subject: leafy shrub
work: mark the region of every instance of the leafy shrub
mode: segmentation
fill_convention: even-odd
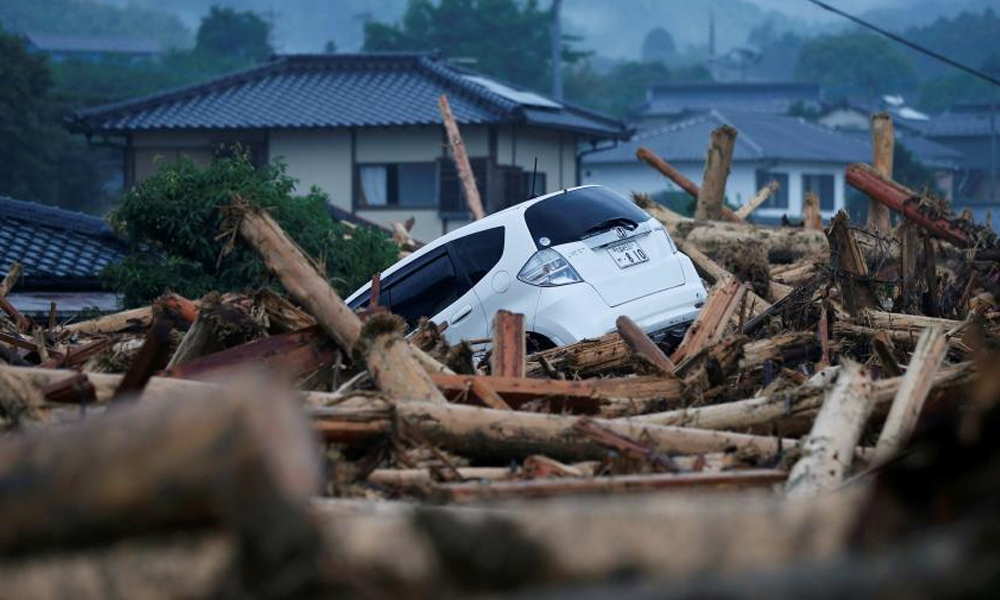
[[[187,158],[164,166],[158,172],[129,191],[111,215],[112,226],[128,238],[132,251],[122,262],[107,269],[105,276],[111,288],[122,295],[126,307],[144,305],[168,289],[195,299],[212,290],[237,291],[273,283],[253,250],[238,242],[231,253],[222,255],[227,240],[219,238],[224,219],[221,209],[237,195],[266,209],[303,250],[323,265],[332,284],[341,295],[349,293],[375,273],[395,261],[399,250],[383,231],[363,227],[351,228],[333,221],[327,210],[328,197],[315,187],[304,197],[293,196],[295,180],[287,175],[283,164],[277,163],[257,168],[245,153],[237,152],[234,157],[217,159],[209,167],[200,168]]]

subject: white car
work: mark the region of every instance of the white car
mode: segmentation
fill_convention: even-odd
[[[564,190],[529,200],[478,220],[435,240],[382,272],[379,302],[414,325],[423,316],[446,328],[444,335],[449,342],[489,337],[493,315],[501,309],[525,315],[530,351],[568,344],[614,331],[617,317],[626,314],[658,342],[678,341],[705,302],[706,291],[690,259],[679,251],[662,225],[624,197],[602,186],[589,185]],[[346,299],[355,310],[370,303],[370,282]]]

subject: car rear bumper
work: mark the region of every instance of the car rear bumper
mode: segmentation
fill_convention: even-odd
[[[570,344],[584,339],[595,338],[616,330],[616,321],[619,316],[626,315],[634,321],[646,332],[655,332],[683,325],[695,319],[706,298],[706,292],[697,275],[687,278],[686,284],[647,295],[610,308],[592,287],[585,283],[544,289],[541,293],[533,327],[534,331],[549,338],[558,345]]]

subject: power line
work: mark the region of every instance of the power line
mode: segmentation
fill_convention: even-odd
[[[834,7],[820,0],[806,0],[809,2],[825,10],[832,12],[910,48],[963,71],[994,85],[1000,87],[1000,80],[993,77],[977,69],[973,68],[941,54],[910,41],[898,35],[883,29],[862,19]]]

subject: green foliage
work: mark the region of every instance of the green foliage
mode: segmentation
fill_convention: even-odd
[[[270,26],[256,14],[250,11],[239,12],[231,8],[221,8],[214,5],[207,16],[203,18],[197,34],[196,51],[204,55],[233,58],[246,61],[257,62],[264,60],[275,51],[269,42]]]
[[[528,87],[546,88],[550,71],[550,12],[539,8],[537,0],[441,0],[436,4],[430,0],[410,0],[400,24],[390,24],[375,22],[365,23],[365,51],[423,51],[438,50],[453,58],[475,59],[476,70]],[[564,45],[563,59],[571,64],[585,55]]]
[[[834,35],[827,35],[809,39],[802,48],[795,65],[795,77],[800,81],[819,82],[835,97],[862,93],[870,99],[883,92],[907,89],[916,83],[916,72],[911,58],[900,51],[896,45],[881,37],[867,33],[850,32]]]
[[[88,153],[83,141],[72,137],[59,125],[66,109],[54,95],[51,75],[45,57],[29,53],[23,40],[18,36],[7,34],[0,30],[0,117],[0,194],[26,200],[58,205],[75,209],[93,209],[100,206],[104,198],[101,184],[104,177],[93,153]]]
[[[939,18],[929,25],[909,29],[905,33],[906,37],[927,47],[938,51],[962,63],[978,67],[983,65],[984,57],[1000,53],[1000,38],[997,34],[1000,29],[1000,17],[992,9],[988,8],[979,13],[964,11],[950,18]],[[911,54],[922,77],[929,79],[955,74],[955,69],[932,58],[912,51],[905,50]]]
[[[639,106],[645,97],[647,88],[651,84],[672,81],[707,81],[711,79],[710,73],[701,64],[672,70],[661,62],[645,62],[627,61],[616,64],[608,73],[598,73],[588,62],[566,69],[564,77],[564,89],[567,98],[576,103],[615,116],[622,117]]]
[[[268,278],[262,264],[252,250],[237,242],[231,252],[224,255],[225,240],[216,239],[225,222],[220,208],[229,204],[234,195],[238,195],[266,209],[305,252],[323,264],[334,287],[342,294],[351,292],[377,272],[396,260],[398,248],[380,231],[363,228],[351,229],[333,222],[326,208],[328,198],[314,187],[306,197],[293,197],[295,182],[280,163],[256,169],[246,154],[238,153],[234,158],[220,158],[207,168],[200,168],[188,159],[171,163],[127,193],[111,216],[112,225],[130,240],[131,252],[125,261],[108,269],[105,274],[111,288],[123,295],[125,306],[141,306],[169,289],[190,297],[199,297],[210,290],[233,291],[268,284]]]
[[[672,36],[667,30],[661,27],[655,27],[648,32],[644,38],[641,51],[641,57],[644,62],[651,62],[658,61],[666,63],[676,54],[676,46]]]
[[[183,47],[190,44],[190,32],[178,17],[165,11],[141,7],[131,2],[122,6],[115,6],[108,3],[89,0],[1,0],[0,5],[0,19],[9,30],[74,35],[116,35],[153,38],[157,40],[166,47]]]

